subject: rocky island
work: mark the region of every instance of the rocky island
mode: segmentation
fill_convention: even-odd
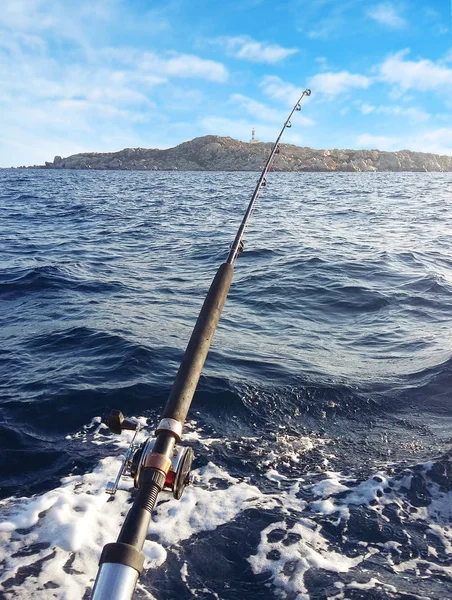
[[[272,143],[246,143],[227,137],[209,135],[191,140],[172,148],[161,150],[157,149],[129,148],[117,152],[101,153],[82,153],[63,158],[56,156],[53,162],[47,162],[43,168],[52,169],[135,170],[226,171],[260,171],[272,147]],[[310,171],[323,172],[332,171],[361,172],[402,171],[439,172],[452,171],[452,157],[405,150],[390,152],[375,150],[319,150],[287,144],[281,144],[281,153],[276,156],[272,171]]]

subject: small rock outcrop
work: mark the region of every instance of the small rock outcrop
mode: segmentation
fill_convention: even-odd
[[[46,162],[43,168],[52,169],[146,170],[217,171],[260,171],[272,148],[272,143],[246,143],[227,137],[203,136],[165,150],[136,148],[128,148],[114,153],[82,153],[63,158],[56,155],[53,162]],[[404,150],[396,152],[388,152],[376,150],[319,150],[287,144],[281,144],[281,153],[276,156],[273,166],[274,171],[347,171],[351,172],[366,171],[370,172],[381,171],[452,171],[452,157]]]

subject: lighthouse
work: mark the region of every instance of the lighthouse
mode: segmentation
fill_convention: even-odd
[[[250,144],[259,143],[261,142],[259,140],[255,138],[255,129],[254,127],[252,128],[251,139],[249,141]]]

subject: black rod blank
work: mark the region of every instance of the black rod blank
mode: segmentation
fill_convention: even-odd
[[[174,453],[174,449],[181,436],[183,426],[190,406],[215,332],[232,282],[235,262],[243,246],[243,237],[250,217],[261,188],[266,184],[266,177],[275,155],[279,152],[279,143],[285,129],[291,126],[290,119],[295,111],[300,109],[300,102],[303,97],[311,95],[311,91],[307,89],[301,95],[283,126],[262,171],[247,209],[232,245],[227,261],[220,266],[213,280],[202,307],[183,357],[168,399],[163,411],[161,421],[156,431],[156,439],[152,451],[144,462],[139,479],[139,489],[121,529],[117,542],[105,546],[100,561],[100,566],[91,597],[92,600],[128,600],[132,598],[138,577],[143,567],[144,557],[142,550],[151,517],[158,495],[165,485],[166,477]]]
[[[233,264],[223,263],[219,268],[212,283],[199,315],[187,347],[170,393],[169,398],[162,414],[162,418],[169,418],[177,420],[183,425],[198,383],[205,361],[227,297],[233,276],[234,268]]]

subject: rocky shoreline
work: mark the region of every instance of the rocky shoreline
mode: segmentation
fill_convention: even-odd
[[[53,162],[49,162],[37,168],[57,169],[134,170],[226,171],[257,171],[261,170],[272,147],[272,143],[246,143],[230,138],[211,135],[197,138],[166,150],[137,148],[128,148],[117,152],[107,153],[82,153],[63,158],[56,156]],[[333,171],[356,172],[406,171],[425,172],[445,172],[452,171],[452,157],[404,150],[396,152],[388,152],[376,150],[319,150],[287,144],[281,144],[281,153],[276,156],[272,171],[305,171],[324,172]]]

